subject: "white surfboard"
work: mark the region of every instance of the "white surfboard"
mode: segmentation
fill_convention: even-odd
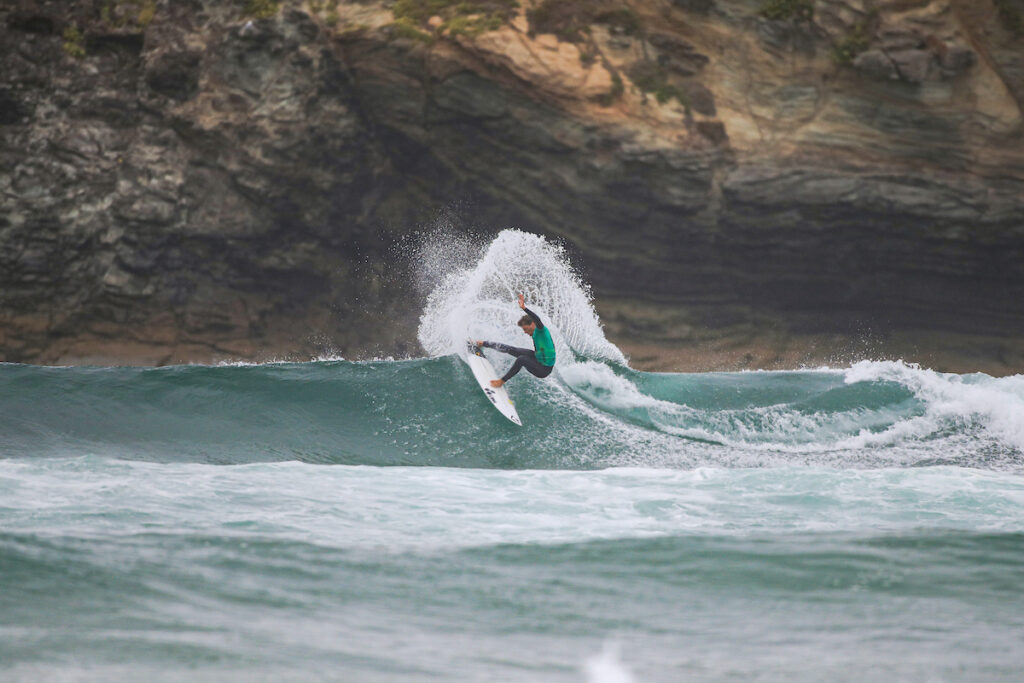
[[[490,385],[491,381],[498,378],[491,364],[484,356],[481,348],[471,343],[467,345],[467,362],[482,390],[497,410],[513,423],[521,426],[522,423],[513,404],[504,387],[495,388]]]

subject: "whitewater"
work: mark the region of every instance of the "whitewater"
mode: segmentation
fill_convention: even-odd
[[[508,229],[490,240],[429,234],[412,251],[424,300],[418,335],[424,354],[412,359],[145,368],[0,366],[0,680],[82,680],[595,681],[1017,681],[1024,672],[1024,376],[955,375],[894,361],[863,361],[848,367],[726,373],[648,373],[637,371],[604,334],[587,286],[558,243]],[[522,373],[507,385],[525,426],[512,425],[488,404],[462,358],[467,337],[525,346],[514,301],[519,292],[550,327],[559,354],[555,372],[543,382]],[[500,373],[510,359],[487,351]]]

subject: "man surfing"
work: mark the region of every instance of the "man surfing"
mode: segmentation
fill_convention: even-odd
[[[518,297],[518,304],[526,314],[517,322],[524,333],[532,337],[534,349],[519,348],[505,345],[500,343],[478,340],[474,342],[479,346],[490,348],[514,356],[516,359],[507,373],[501,379],[491,380],[490,385],[496,388],[500,387],[525,367],[530,373],[539,378],[545,378],[552,372],[555,362],[555,347],[550,332],[535,313],[525,307],[525,297],[521,293]]]

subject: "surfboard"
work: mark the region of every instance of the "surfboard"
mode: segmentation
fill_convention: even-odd
[[[513,423],[522,427],[522,423],[508,394],[504,387],[494,388],[489,383],[498,377],[491,364],[485,357],[480,347],[470,342],[467,346],[468,353],[467,362],[475,378],[486,396],[498,411]]]

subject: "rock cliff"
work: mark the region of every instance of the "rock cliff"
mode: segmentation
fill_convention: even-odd
[[[397,275],[393,245],[443,211],[455,211],[462,224],[487,231],[515,226],[561,238],[580,258],[611,336],[648,367],[700,368],[785,365],[861,355],[893,354],[943,367],[1008,372],[1024,369],[1024,117],[1024,2],[1017,0],[415,0],[316,1],[102,0],[69,2],[3,0],[0,11],[0,360],[23,362],[174,362],[307,356],[328,351],[348,356],[415,353],[416,296]]]

